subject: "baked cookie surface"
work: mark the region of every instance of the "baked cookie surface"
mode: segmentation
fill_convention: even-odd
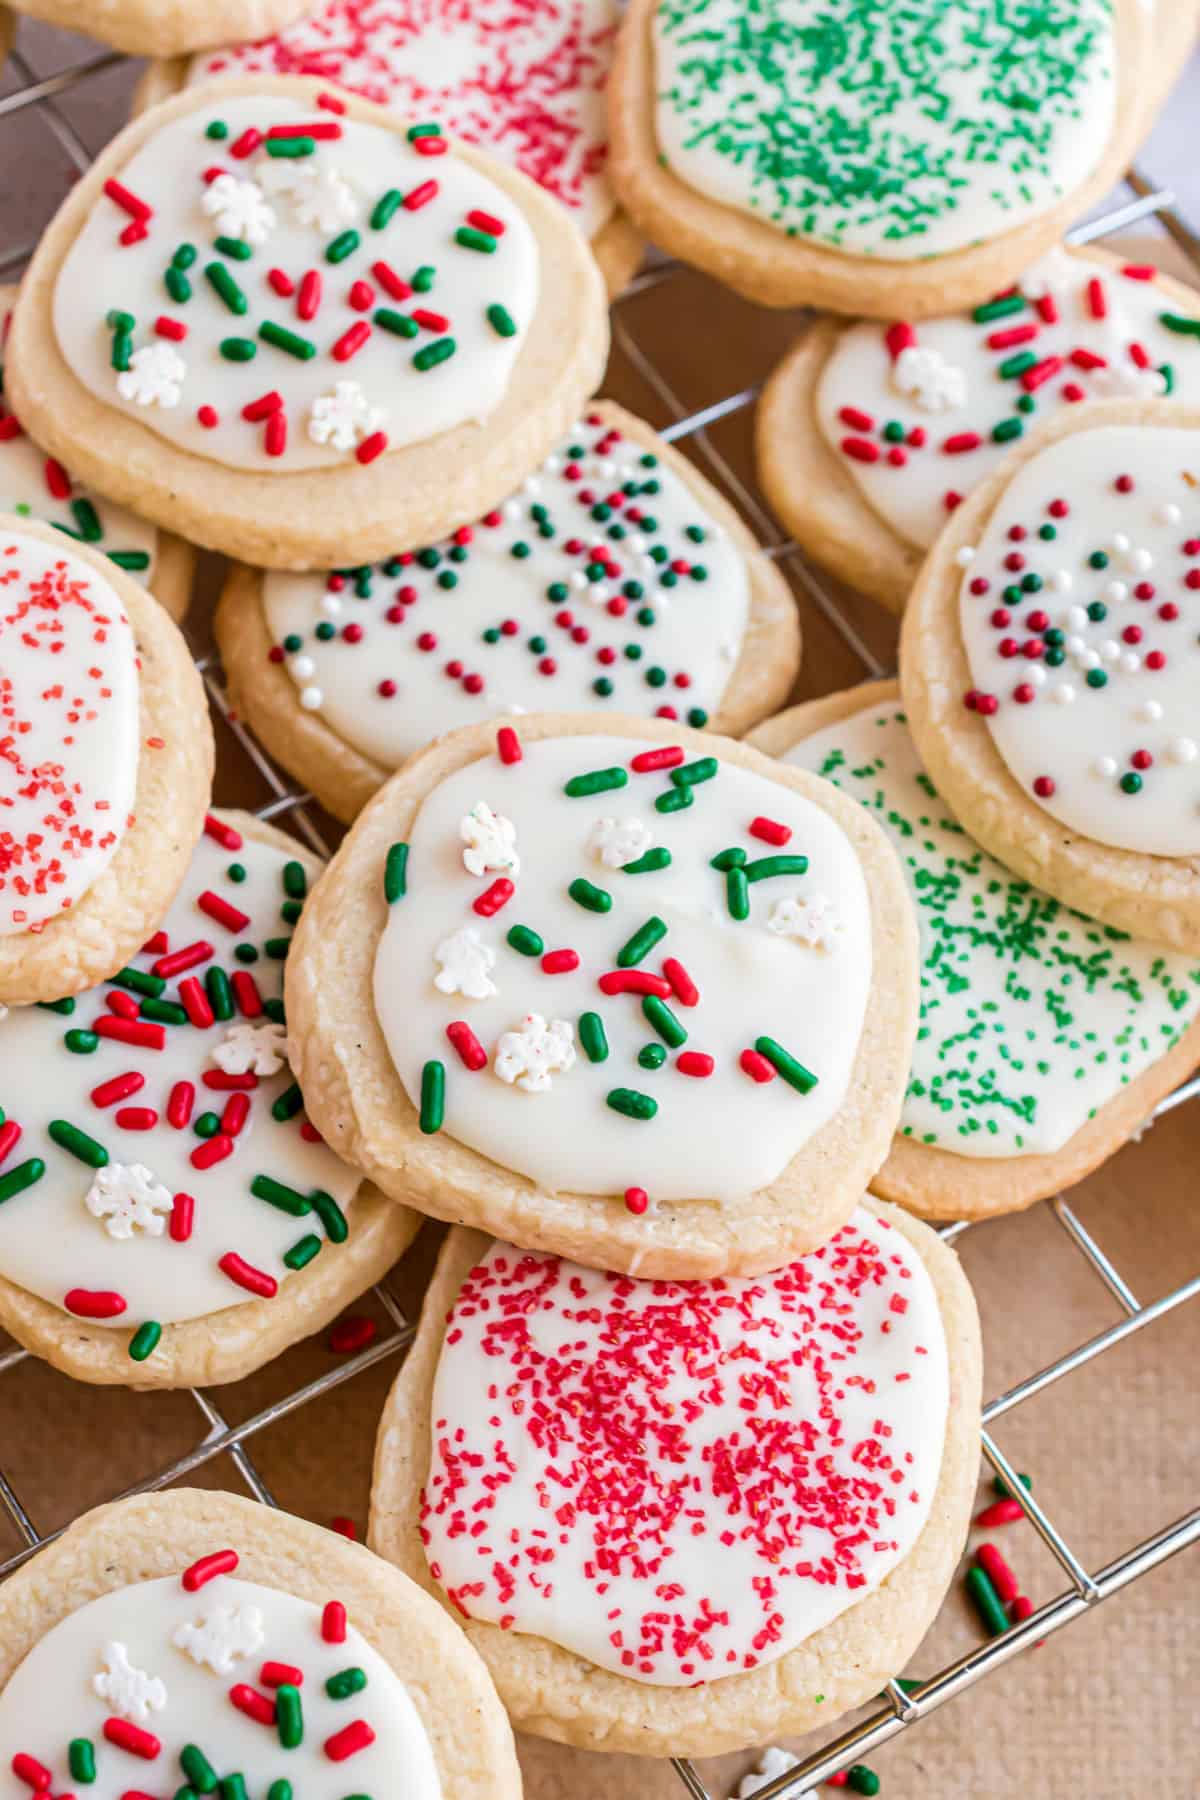
[[[496,501],[550,447],[596,382],[608,338],[601,285],[585,244],[559,206],[522,177],[442,135],[437,124],[402,126],[391,113],[350,97],[335,99],[307,79],[260,77],[194,89],[144,115],[125,130],[73,192],[46,234],[23,285],[12,332],[10,387],[17,414],[52,451],[69,448],[84,479],[162,523],[168,517],[195,540],[269,567],[320,567],[346,555],[374,557],[423,541]]]
[[[978,1453],[979,1345],[974,1303],[954,1256],[914,1219],[867,1201],[823,1248],[753,1281],[637,1282],[455,1230],[445,1244],[413,1348],[386,1404],[377,1447],[369,1541],[462,1618],[518,1728],[587,1748],[655,1755],[710,1755],[829,1721],[872,1694],[909,1656],[939,1604],[966,1532]],[[551,1494],[561,1527],[541,1552],[539,1524]],[[477,1523],[469,1535],[453,1528],[465,1508]],[[519,1396],[545,1397],[548,1414]]]
[[[409,761],[363,811],[304,915],[288,970],[289,1045],[311,1114],[328,1141],[389,1193],[401,1187],[433,1215],[490,1224],[531,1245],[644,1274],[754,1273],[822,1240],[844,1219],[887,1151],[906,1077],[915,1012],[915,929],[897,865],[873,822],[826,784],[670,722],[566,714],[461,730]]]
[[[535,711],[550,704],[655,714],[737,735],[784,700],[800,660],[798,612],[789,590],[734,512],[688,461],[634,417],[609,402],[595,403],[553,454],[502,506],[438,544],[364,568],[308,576],[237,569],[228,584],[215,624],[234,704],[274,754],[337,815],[349,820],[392,770],[436,736],[491,716]]]
[[[230,40],[249,38],[284,27],[310,11],[314,0],[14,0],[16,11],[64,29],[79,32],[135,56],[172,56]]]
[[[1141,81],[1150,54],[1151,22],[1137,0],[1070,0],[1026,17],[993,0],[850,5],[833,21],[817,0],[775,0],[755,11],[738,0],[634,0],[621,33],[613,82],[613,176],[620,200],[647,235],[756,300],[769,305],[808,303],[843,312],[921,317],[978,300],[1009,281],[1115,180],[1147,124]],[[1014,109],[1007,88],[1014,63],[1022,69],[1022,105]]]
[[[1118,398],[1200,400],[1200,360],[1192,354],[1200,307],[1196,291],[1136,259],[1091,246],[1050,251],[1022,275],[1014,291],[997,294],[968,313],[920,322],[814,322],[770,377],[756,420],[757,465],[772,507],[808,552],[837,574],[899,612],[925,554],[949,516],[1027,432],[1089,400]]]
[[[228,44],[191,59],[155,64],[144,77],[136,100],[149,105],[188,85],[229,75],[254,73],[312,75],[407,116],[435,119],[453,136],[481,146],[517,168],[561,201],[588,237],[611,294],[618,293],[641,260],[641,238],[617,209],[606,171],[608,126],[605,92],[620,13],[612,0],[537,0],[516,14],[495,0],[479,0],[468,10],[446,0],[418,5],[409,0],[326,0],[310,15],[272,37],[241,45]]]
[[[1005,868],[970,839],[938,796],[917,756],[894,683],[871,683],[788,710],[753,733],[754,745],[823,776],[871,809],[897,849],[917,912],[921,946],[921,1015],[900,1131],[872,1189],[929,1217],[974,1217],[1018,1209],[1079,1180],[1144,1125],[1155,1104],[1200,1064],[1200,967],[1082,917]]]
[[[246,815],[211,815],[180,892],[160,928],[109,987],[54,1006],[14,1008],[0,1022],[0,1321],[27,1347],[80,1379],[143,1386],[173,1386],[236,1379],[321,1325],[386,1271],[416,1234],[419,1217],[368,1188],[322,1144],[303,1117],[303,1099],[288,1069],[280,990],[291,925],[321,864],[282,833]]]
[[[316,1526],[230,1494],[181,1489],[128,1499],[88,1512],[6,1583],[0,1599],[0,1754],[17,1781],[85,1784],[98,1800],[118,1800],[134,1779],[214,1790],[219,1780],[263,1794],[280,1783],[332,1800],[354,1781],[378,1794],[401,1788],[413,1800],[519,1800],[521,1787],[510,1730],[485,1670],[461,1634],[417,1587],[364,1550]]]

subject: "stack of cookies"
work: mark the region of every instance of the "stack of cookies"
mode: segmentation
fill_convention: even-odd
[[[132,120],[68,196],[3,310],[0,587],[0,1325],[78,1381],[164,1388],[237,1380],[324,1324],[391,1268],[427,1216],[451,1226],[377,1441],[369,1552],[223,1495],[176,1492],[91,1513],[0,1590],[0,1762],[23,1792],[193,1796],[503,1800],[521,1791],[510,1726],[599,1751],[706,1756],[830,1722],[902,1670],[941,1604],[964,1543],[978,1475],[981,1353],[974,1301],[954,1254],[927,1223],[1023,1208],[1096,1168],[1200,1061],[1200,299],[1144,262],[1062,243],[1064,228],[1124,170],[1196,35],[1195,0],[972,1],[634,0],[621,23],[608,0],[367,6],[358,0],[23,0],[20,9],[153,56]],[[766,306],[816,307],[760,399],[761,483],[788,530],[822,564],[903,616],[899,678],[791,705],[801,656],[796,599],[733,508],[652,426],[602,397],[608,314],[649,240]],[[213,730],[182,630],[198,548],[225,558],[214,629],[234,707],[267,751],[349,829],[328,867],[270,823],[213,804]]]

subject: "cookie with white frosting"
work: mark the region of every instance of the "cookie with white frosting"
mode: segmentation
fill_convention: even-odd
[[[390,111],[302,77],[248,76],[186,91],[133,121],[73,190],[43,237],[21,288],[11,335],[9,392],[26,428],[98,490],[205,545],[264,567],[311,568],[379,557],[426,542],[498,502],[553,445],[598,381],[608,341],[603,287],[585,242],[559,205],[522,175],[446,135],[437,121],[402,122]]]
[[[286,835],[247,814],[210,814],[179,893],[155,932],[106,986],[48,1006],[10,1008],[0,1025],[0,1323],[28,1348],[80,1380],[174,1388],[238,1379],[324,1324],[386,1272],[416,1234],[420,1216],[372,1191],[320,1141],[288,1065],[281,991],[291,932],[322,865]]]
[[[0,1758],[14,1793],[86,1789],[97,1800],[114,1800],[146,1789],[284,1796],[292,1792],[333,1800],[353,1787],[365,1796],[403,1793],[405,1800],[520,1800],[521,1784],[510,1728],[482,1662],[453,1623],[416,1585],[359,1546],[312,1524],[228,1493],[178,1489],[119,1501],[86,1513],[7,1581],[0,1596]]]
[[[898,852],[917,914],[921,948],[921,1016],[900,1126],[888,1159],[871,1184],[874,1191],[932,1218],[980,1217],[1015,1210],[1072,1186],[1137,1133],[1161,1099],[1200,1065],[1200,965],[1086,918],[1002,866],[965,832],[930,782],[917,754],[894,682],[871,683],[793,708],[753,732],[754,746],[825,777],[872,811]]]
[[[1102,923],[1193,956],[1200,951],[1200,743],[1196,728],[1200,573],[1200,415],[1195,408],[1126,400],[1104,404],[1045,428],[1026,448],[1019,448],[954,516],[923,568],[906,611],[901,643],[901,678],[905,708],[921,760],[962,826],[1009,868]]]
[[[214,748],[202,685],[178,628],[138,581],[97,549],[32,519],[0,514],[0,793],[0,1004],[58,1000],[114,973],[154,928],[178,887],[208,802]]]
[[[759,1272],[821,1243],[846,1218],[888,1151],[907,1077],[916,1009],[915,924],[895,856],[872,819],[828,784],[725,740],[660,720],[548,714],[457,731],[410,760],[364,809],[305,911],[286,973],[291,1057],[314,1121],[332,1146],[385,1190],[429,1212],[598,1266],[679,1277]]]
[[[769,379],[756,420],[757,462],[763,486],[777,515],[810,554],[837,576],[900,612],[924,557],[951,514],[999,465],[1009,449],[1044,422],[1069,415],[1083,403],[1122,397],[1200,402],[1200,298],[1192,287],[1163,275],[1138,247],[1126,255],[1090,246],[1051,250],[1023,273],[1015,287],[963,312],[922,322],[814,321]]]
[[[874,1693],[911,1655],[941,1602],[966,1535],[978,1461],[980,1350],[974,1301],[954,1254],[913,1218],[867,1200],[823,1247],[755,1279],[641,1282],[457,1230],[445,1244],[416,1339],[384,1410],[376,1453],[369,1542],[463,1620],[518,1728],[590,1749],[657,1755],[712,1755],[827,1724]]]
[[[1118,178],[1149,123],[1146,93],[1161,97],[1166,83],[1149,73],[1156,55],[1152,23],[1140,0],[1057,0],[1028,14],[997,0],[852,0],[832,13],[818,0],[774,0],[756,9],[741,0],[633,0],[620,34],[612,86],[612,174],[620,201],[647,236],[762,304],[787,306],[804,303],[857,316],[923,318],[979,301],[1011,281]],[[1011,75],[1021,70],[1021,106],[1012,106]]]
[[[274,755],[337,816],[350,820],[388,775],[412,754],[447,731],[498,716],[585,708],[666,718],[737,735],[782,703],[791,690],[799,659],[799,618],[790,590],[732,509],[687,459],[613,402],[595,402],[545,461],[501,506],[435,544],[373,564],[303,575],[238,568],[229,576],[215,627],[234,705]]]

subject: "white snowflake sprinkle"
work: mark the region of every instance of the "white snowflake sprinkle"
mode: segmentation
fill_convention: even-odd
[[[332,392],[315,398],[311,408],[307,428],[310,439],[319,445],[329,445],[336,450],[349,451],[381,427],[386,417],[384,409],[371,404],[360,384],[353,380],[337,381]]]
[[[222,1041],[211,1049],[213,1059],[224,1073],[232,1075],[253,1074],[264,1077],[277,1074],[287,1061],[285,1026],[269,1020],[260,1024],[240,1021],[229,1026]]]
[[[333,232],[353,223],[360,216],[361,204],[353,185],[341,171],[327,163],[308,161],[286,164],[270,158],[256,167],[258,178],[269,191],[286,199],[297,224],[324,232]]]
[[[798,1766],[799,1758],[782,1747],[771,1746],[762,1751],[758,1764],[742,1778],[733,1800],[747,1800],[767,1782],[774,1780]]]
[[[202,208],[206,215],[213,217],[220,235],[256,246],[264,245],[277,224],[277,216],[257,181],[222,172],[209,184],[202,197]]]
[[[652,845],[653,835],[647,824],[638,818],[617,819],[605,816],[596,822],[588,840],[588,848],[606,867],[616,869],[640,858]]]
[[[149,1237],[160,1237],[165,1229],[165,1216],[172,1212],[173,1196],[144,1165],[111,1162],[96,1171],[85,1198],[85,1206],[94,1217],[102,1221],[109,1235],[118,1240],[131,1240],[139,1230]]]
[[[532,1013],[525,1017],[518,1029],[503,1033],[499,1039],[493,1065],[496,1074],[508,1084],[516,1084],[531,1094],[551,1091],[551,1075],[566,1072],[574,1065],[576,1058],[573,1027],[568,1021],[558,1019],[548,1025],[542,1014]]]
[[[434,978],[434,985],[439,991],[448,995],[460,994],[470,999],[488,999],[499,992],[489,975],[496,962],[496,952],[483,942],[477,930],[471,927],[463,927],[437,945],[433,955],[440,969]]]
[[[963,369],[951,363],[937,349],[911,344],[901,352],[892,366],[892,382],[897,391],[910,398],[920,410],[929,413],[940,413],[959,409],[966,404],[968,393],[966,373]]]
[[[496,813],[486,802],[480,800],[460,822],[460,837],[465,847],[462,853],[463,865],[472,876],[480,876],[490,872],[502,872],[515,879],[519,873],[520,863],[516,847],[515,827],[509,819]]]
[[[794,938],[813,948],[828,952],[837,948],[844,928],[834,903],[824,894],[816,894],[810,900],[798,895],[777,901],[767,922],[769,930],[779,935]]]
[[[121,397],[140,406],[158,405],[169,411],[179,404],[188,366],[175,349],[168,343],[154,343],[134,351],[130,359],[130,367],[117,375],[117,388]]]
[[[175,1632],[172,1641],[198,1664],[209,1666],[215,1673],[226,1675],[232,1672],[235,1661],[259,1651],[265,1642],[262,1611],[255,1605],[238,1606],[222,1605],[201,1616],[198,1622],[184,1622]]]
[[[162,1711],[167,1704],[167,1690],[161,1679],[135,1667],[130,1663],[126,1646],[113,1640],[105,1645],[101,1655],[104,1669],[93,1677],[92,1686],[96,1695],[106,1701],[111,1711],[122,1718],[145,1724],[152,1712]]]

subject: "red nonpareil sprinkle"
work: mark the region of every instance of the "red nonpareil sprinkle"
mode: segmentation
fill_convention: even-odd
[[[315,318],[320,307],[323,290],[323,280],[320,271],[311,268],[305,273],[300,282],[297,296],[296,309],[298,317],[303,321],[310,321]]]
[[[182,322],[165,315],[159,315],[155,321],[154,328],[156,335],[174,341],[184,341],[188,334],[188,327]]]
[[[839,410],[838,417],[840,421],[859,433],[874,429],[875,420],[873,415],[859,408],[851,406],[844,406]]]
[[[140,1019],[129,1020],[107,1015],[97,1019],[90,1028],[99,1036],[143,1048],[161,1051],[165,1046],[165,1029],[161,1024]]]
[[[624,1200],[628,1211],[636,1216],[640,1216],[646,1212],[649,1204],[649,1197],[645,1189],[637,1186],[632,1186],[625,1189]]]
[[[740,1052],[739,1063],[741,1069],[757,1083],[765,1084],[775,1079],[777,1072],[772,1064],[756,1050],[748,1048]]]
[[[193,1231],[195,1202],[191,1195],[181,1191],[174,1196],[169,1232],[172,1242],[187,1242]]]
[[[1044,775],[1036,777],[1032,785],[1034,794],[1040,799],[1047,799],[1052,797],[1056,791],[1056,784],[1051,776]]]
[[[272,268],[268,273],[267,279],[274,292],[281,297],[291,297],[295,291],[295,284],[291,277],[284,271],[278,268]]]
[[[52,497],[59,500],[68,499],[72,491],[71,479],[61,464],[53,458],[47,458],[44,464],[44,472],[47,488]]]
[[[235,1147],[232,1138],[223,1133],[219,1133],[203,1141],[191,1152],[190,1161],[193,1167],[200,1171],[204,1171],[232,1155]]]
[[[0,1167],[5,1162],[22,1135],[22,1127],[15,1121],[9,1118],[0,1129]]]
[[[245,1018],[254,1018],[260,1016],[264,1010],[262,1000],[253,977],[246,970],[238,970],[231,977],[231,984],[239,1010]]]
[[[680,746],[665,746],[636,754],[631,760],[630,766],[633,771],[639,773],[650,773],[672,768],[682,764],[685,758],[685,750]]]
[[[333,358],[340,362],[347,362],[364,347],[372,335],[372,327],[368,321],[361,319],[350,326],[335,343],[332,349]]]
[[[494,237],[503,236],[506,228],[505,223],[496,217],[480,209],[474,209],[466,215],[468,224]]]
[[[881,453],[879,446],[871,440],[860,436],[851,435],[842,439],[840,448],[847,457],[865,464],[873,464],[879,460]]]
[[[654,995],[663,999],[670,998],[673,991],[669,980],[642,969],[631,968],[611,971],[601,976],[598,981],[599,989],[606,995],[629,993],[641,995]]]
[[[785,825],[764,816],[756,816],[751,822],[749,829],[750,835],[758,839],[779,847],[786,845],[792,837],[792,830]]]
[[[231,905],[227,900],[209,890],[204,890],[199,896],[196,902],[197,907],[216,922],[224,926],[232,932],[237,933],[244,931],[250,922],[250,916]]]
[[[910,324],[903,322],[896,322],[889,326],[885,334],[885,343],[888,351],[893,360],[897,359],[905,349],[915,346],[917,342],[916,330]]]
[[[944,442],[942,446],[943,453],[950,455],[964,454],[979,448],[983,438],[977,433],[968,431],[951,435]]]
[[[193,1026],[199,1029],[207,1029],[214,1023],[214,1016],[206,992],[196,976],[188,976],[178,984],[178,1000],[184,1007]]]
[[[211,1090],[223,1092],[252,1091],[259,1087],[258,1077],[252,1072],[238,1074],[217,1069],[205,1071],[202,1077],[203,1084]]]
[[[551,975],[571,972],[580,966],[579,954],[569,947],[547,952],[541,959],[541,967],[544,973]]]
[[[331,1643],[342,1643],[346,1640],[347,1622],[346,1608],[342,1602],[334,1600],[326,1603],[322,1612],[321,1636],[324,1642]]]
[[[228,1278],[247,1291],[264,1298],[273,1298],[278,1290],[278,1282],[267,1273],[256,1268],[235,1252],[228,1252],[219,1259],[218,1266]],[[216,1142],[220,1140],[214,1139],[209,1142]]]
[[[354,1521],[346,1515],[337,1515],[330,1519],[330,1528],[353,1542],[357,1542],[357,1531]]]
[[[522,761],[523,753],[519,737],[513,728],[506,726],[499,728],[497,734],[497,751],[502,762],[508,766]]]
[[[304,1679],[303,1670],[296,1666],[277,1661],[265,1661],[260,1670],[259,1679],[264,1686],[271,1687],[286,1685],[302,1687]]]
[[[505,877],[498,877],[473,903],[473,912],[482,917],[492,917],[510,901],[515,891],[513,882]]]
[[[152,973],[168,980],[212,958],[214,954],[214,947],[205,940],[198,940],[160,958],[152,965]]]
[[[329,1334],[328,1343],[330,1350],[336,1354],[354,1354],[370,1345],[378,1335],[375,1322],[364,1315],[349,1315],[334,1325]]]
[[[997,1500],[983,1509],[975,1516],[974,1523],[977,1527],[984,1529],[992,1529],[998,1526],[1014,1523],[1024,1518],[1024,1510],[1020,1501],[1014,1497],[1008,1496]]]
[[[39,1791],[49,1789],[53,1778],[51,1772],[29,1753],[19,1752],[12,1757],[11,1767],[14,1774],[32,1788]]]
[[[258,1723],[265,1725],[274,1725],[276,1718],[276,1706],[273,1701],[246,1683],[237,1683],[229,1691],[229,1697],[235,1708]]]
[[[243,837],[239,832],[214,815],[210,814],[206,816],[204,829],[206,834],[228,851],[239,851],[243,845]]]
[[[693,1007],[697,1005],[700,997],[699,990],[682,963],[673,956],[663,961],[663,973],[669,983],[675,996],[684,1007]]]
[[[138,1071],[129,1071],[111,1078],[100,1084],[91,1091],[90,1098],[94,1105],[101,1108],[107,1107],[138,1092],[145,1084],[145,1077]]]
[[[282,456],[286,448],[288,432],[286,413],[281,409],[272,413],[267,421],[264,434],[264,448],[267,455],[277,457]]]
[[[115,178],[110,178],[104,182],[103,193],[136,221],[144,222],[153,216],[153,209],[143,200]]]
[[[371,265],[371,272],[384,290],[395,300],[402,301],[411,297],[413,290],[410,284],[404,280],[384,260],[379,260]]]
[[[264,138],[262,131],[255,127],[248,127],[235,141],[230,147],[229,153],[234,157],[240,160],[244,160],[252,154],[262,145]]]
[[[125,1107],[118,1110],[114,1116],[117,1128],[128,1131],[149,1131],[157,1126],[159,1115],[155,1109],[148,1107]]]
[[[1092,318],[1099,320],[1107,317],[1108,309],[1106,292],[1102,280],[1098,277],[1093,277],[1088,281],[1086,289],[1088,307]]]
[[[237,1137],[243,1128],[250,1111],[251,1102],[247,1094],[243,1092],[231,1095],[223,1110],[220,1121],[221,1132],[231,1137]]]
[[[452,1022],[446,1026],[446,1034],[466,1069],[476,1072],[484,1068],[487,1063],[487,1054],[469,1024],[461,1020]]]
[[[1061,356],[1054,355],[1045,358],[1024,372],[1020,379],[1021,385],[1026,392],[1034,392],[1060,372],[1065,363]]]
[[[219,423],[219,415],[211,405],[206,404],[198,407],[196,416],[199,423],[204,429],[214,429]]]
[[[386,450],[389,441],[387,435],[380,430],[369,435],[358,444],[355,454],[360,465],[366,465],[372,462]]]
[[[421,209],[437,197],[440,185],[434,180],[429,180],[417,186],[406,195],[402,203],[404,209],[411,212]],[[414,141],[419,145],[426,140],[419,139]]]
[[[365,1720],[357,1719],[326,1739],[324,1746],[326,1756],[331,1760],[340,1762],[370,1746],[375,1740],[375,1733]]]
[[[181,1585],[188,1592],[197,1592],[217,1576],[235,1573],[239,1563],[238,1553],[229,1547],[209,1554],[200,1558],[182,1572]]]
[[[249,422],[256,423],[264,421],[283,408],[285,403],[282,395],[277,390],[270,390],[242,407],[241,417]]]
[[[715,1065],[714,1059],[710,1054],[689,1050],[681,1053],[676,1060],[676,1067],[682,1075],[694,1078],[705,1079],[713,1074]]]
[[[127,1304],[123,1296],[114,1291],[73,1288],[64,1296],[64,1306],[69,1312],[81,1317],[102,1319],[120,1316],[126,1309]]]
[[[1001,1602],[1006,1605],[1015,1600],[1020,1592],[1020,1586],[1013,1571],[997,1548],[990,1543],[982,1543],[975,1550],[975,1560],[988,1576]]]

